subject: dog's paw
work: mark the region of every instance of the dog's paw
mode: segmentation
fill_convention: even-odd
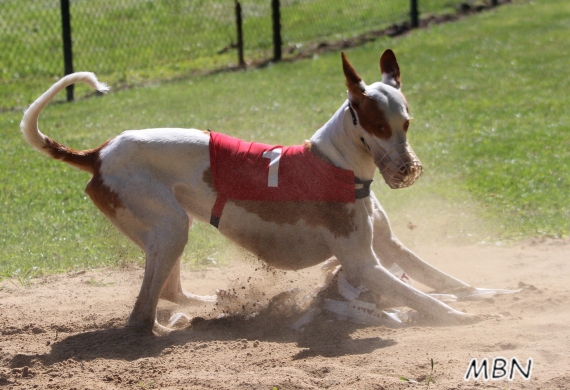
[[[152,333],[155,322],[153,319],[149,319],[143,318],[136,316],[134,312],[129,316],[126,325],[126,327],[135,331],[143,333],[147,333],[151,334]]]
[[[169,294],[161,293],[161,298],[175,303],[181,305],[189,306],[192,305],[197,305],[205,303],[215,303],[218,298],[215,296],[204,296],[192,294],[183,290],[173,294]]]
[[[152,331],[155,335],[160,336],[164,336],[170,334],[174,329],[164,326],[155,321]]]
[[[462,292],[456,293],[458,300],[463,301],[484,300],[499,295],[504,295],[517,293],[521,291],[521,289],[515,290],[500,289],[480,288],[472,288]]]
[[[463,312],[453,309],[451,309],[442,315],[436,316],[430,315],[430,321],[428,322],[433,322],[437,325],[451,326],[456,325],[467,325],[479,322],[483,320],[480,316]]]
[[[182,291],[183,298],[182,299],[188,304],[214,303],[217,299],[217,296],[204,296],[192,294],[185,291]]]

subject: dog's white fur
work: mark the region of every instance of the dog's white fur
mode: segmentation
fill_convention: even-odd
[[[159,298],[185,303],[207,301],[213,297],[200,297],[185,292],[180,285],[180,257],[188,239],[188,232],[194,218],[207,223],[217,195],[211,183],[208,134],[200,130],[171,128],[127,131],[97,148],[83,151],[72,150],[51,140],[39,131],[37,122],[40,112],[57,93],[72,83],[83,82],[102,92],[108,89],[90,73],[75,73],[62,78],[28,108],[21,123],[21,129],[27,141],[39,151],[89,172],[93,175],[85,191],[114,225],[146,252],[146,266],[141,289],[127,325],[151,330],[162,327],[156,322],[156,309]],[[393,234],[386,215],[375,195],[371,195],[352,204],[305,203],[284,205],[273,202],[227,201],[219,227],[220,232],[273,266],[284,269],[298,269],[314,265],[334,256],[339,260],[351,284],[365,286],[377,296],[388,297],[398,304],[408,306],[443,323],[463,322],[470,317],[402,282],[386,270],[395,262],[415,280],[441,291],[469,286],[427,264],[400,243]],[[394,54],[388,49],[381,58],[382,80],[367,87],[343,54],[343,67],[349,92],[348,99],[331,118],[310,140],[310,150],[337,166],[354,171],[355,176],[363,180],[372,180],[375,172],[374,155],[406,141],[406,132],[410,117],[406,101],[400,90],[400,72]],[[358,123],[353,123],[349,102],[356,112]],[[296,210],[300,215],[292,216],[287,210]],[[338,222],[331,223],[333,216]]]

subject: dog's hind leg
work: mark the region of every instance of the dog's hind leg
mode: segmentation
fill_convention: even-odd
[[[178,258],[161,291],[160,298],[163,299],[180,304],[197,304],[216,301],[216,296],[200,296],[184,291],[181,285],[180,266],[180,258]]]
[[[126,325],[149,330],[156,326],[160,327],[156,321],[156,309],[161,291],[165,283],[182,253],[187,242],[189,221],[183,210],[174,208],[166,212],[165,208],[161,207],[161,212],[148,223],[149,230],[144,238],[145,262],[145,271],[141,288],[134,307]]]
[[[176,262],[170,274],[165,283],[161,292],[160,298],[180,304],[186,305],[197,304],[216,301],[216,296],[199,296],[185,291],[182,287],[180,273],[180,257]],[[197,206],[201,203],[196,201],[197,196],[196,192],[183,184],[179,183],[173,186],[173,192],[174,196],[180,205],[187,213],[189,220],[189,226],[191,226],[193,221],[193,212],[197,212]],[[203,214],[208,214],[208,209],[198,210]]]
[[[373,249],[384,267],[388,269],[395,263],[399,266],[413,279],[438,291],[445,291],[457,289],[472,289],[469,285],[437,269],[424,261],[406,247],[394,236],[389,223],[387,215],[374,195],[372,195],[373,206],[374,210],[374,226]]]
[[[127,323],[128,326],[151,330],[155,327],[160,327],[156,321],[156,309],[163,286],[174,268],[183,251],[188,239],[190,219],[168,188],[157,185],[148,185],[154,182],[140,173],[135,178],[122,182],[121,188],[128,188],[130,192],[113,192],[114,196],[110,197],[109,184],[101,185],[108,182],[113,184],[120,180],[115,178],[107,177],[103,180],[93,180],[88,184],[86,191],[94,202],[117,227],[134,242],[144,250],[146,258],[144,276],[141,289]],[[114,200],[113,207],[109,207],[109,199]]]

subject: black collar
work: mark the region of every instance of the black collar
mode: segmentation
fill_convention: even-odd
[[[352,117],[352,121],[354,125],[358,125],[356,124],[358,123],[356,115],[349,101],[348,107],[350,111]]]
[[[359,185],[363,185],[363,187],[361,188],[355,189],[355,198],[358,199],[362,199],[370,196],[370,186],[373,181],[374,180],[362,180],[358,178],[355,175],[355,184]]]
[[[361,180],[355,176],[355,184],[363,185],[363,187],[355,190],[356,195],[356,199],[362,199],[370,196],[370,186],[373,180]],[[349,101],[348,106],[352,119],[353,124],[356,126],[358,122],[356,114]],[[361,140],[370,151],[370,147],[366,143],[363,137]]]

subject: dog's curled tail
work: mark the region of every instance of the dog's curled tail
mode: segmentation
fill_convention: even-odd
[[[105,94],[109,89],[107,85],[99,82],[94,74],[89,72],[78,72],[66,76],[57,82],[28,107],[20,124],[20,128],[26,141],[36,149],[52,158],[61,160],[80,169],[93,173],[94,169],[95,158],[101,148],[80,151],[72,149],[60,144],[41,133],[38,127],[38,121],[39,115],[45,107],[57,94],[70,85],[79,82],[83,82],[89,85],[94,89]]]

